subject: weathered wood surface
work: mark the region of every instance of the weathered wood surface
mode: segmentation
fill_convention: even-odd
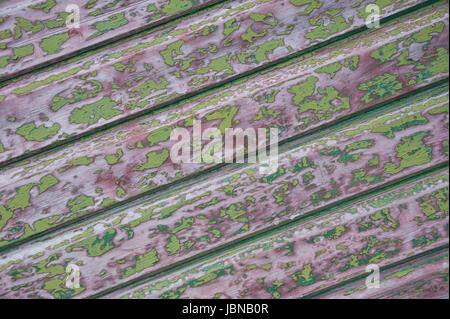
[[[193,117],[203,120],[204,127],[217,126],[222,130],[227,127],[276,127],[280,128],[280,140],[286,139],[398,96],[448,75],[448,24],[446,20],[448,8],[446,6],[424,10],[377,31],[320,51],[305,59],[234,84],[223,91],[216,92],[159,113],[113,129],[108,132],[60,149],[55,152],[37,156],[14,167],[8,167],[0,171],[0,208],[4,214],[0,222],[1,237],[0,248],[72,220],[87,215],[179,179],[201,171],[213,165],[189,164],[176,165],[169,158],[170,149],[174,142],[168,140],[172,129],[176,127],[190,127]],[[408,126],[417,123],[433,125],[423,118],[405,117]],[[385,54],[389,59],[380,58],[380,52],[394,46],[398,47],[396,53]],[[331,75],[321,69],[331,65],[338,66],[339,71]],[[433,130],[429,137],[444,138],[444,133]],[[414,58],[405,62],[402,58],[409,49]],[[442,24],[442,33],[431,31]],[[260,101],[268,101],[258,108],[253,106]],[[392,142],[393,133],[387,133],[388,141]],[[429,160],[439,162],[442,155]],[[310,96],[302,96],[304,89]]]
[[[342,299],[346,298],[373,299],[440,299],[449,299],[449,253],[448,249],[446,251],[421,258],[405,265],[403,265],[381,272],[380,281],[380,289],[366,288],[365,280],[342,287],[328,293],[318,296],[324,299]]]
[[[448,161],[448,87],[436,89],[403,101],[383,111],[375,111],[323,135],[290,145],[280,154],[278,171],[271,175],[260,175],[257,164],[237,166],[205,176],[180,189],[175,189],[139,204],[46,237],[42,240],[34,240],[0,256],[0,290],[4,292],[3,297],[26,296],[59,297],[86,297],[172,265],[273,226],[314,212],[321,208],[347,200],[354,196]],[[438,204],[438,214],[430,213],[431,218],[425,219],[421,210],[414,210],[414,201],[410,198],[405,199],[415,219],[408,220],[396,215],[406,208],[397,204],[391,210],[397,210],[394,219],[400,219],[400,225],[384,226],[359,235],[362,240],[351,245],[351,249],[362,249],[357,245],[367,245],[370,232],[383,232],[387,228],[398,233],[398,237],[407,236],[408,240],[392,242],[392,249],[399,249],[398,259],[423,248],[433,247],[447,240],[444,223],[449,211],[441,212],[446,192],[437,196],[439,204],[429,203],[427,213]],[[65,267],[68,262],[79,264],[82,270],[81,289],[73,290],[64,288]],[[88,199],[82,198],[71,205],[82,210],[87,208]],[[35,225],[45,227],[55,221],[48,218]],[[448,181],[448,177],[436,178],[440,187]],[[35,195],[39,192],[40,186],[28,186]],[[313,241],[311,248],[320,250],[321,243]],[[391,255],[386,253],[375,254],[381,260]],[[24,230],[26,235],[34,231],[27,225]],[[357,234],[349,233],[352,242]],[[53,195],[47,202],[56,202]],[[14,230],[9,229],[9,234],[14,235]],[[414,237],[414,247],[409,246]],[[354,212],[354,219],[361,217]],[[424,222],[424,227],[416,227]]]
[[[0,78],[10,78],[16,75],[67,57],[87,48],[99,45],[156,25],[187,12],[218,2],[217,0],[154,0],[150,1],[116,0],[105,1],[91,0],[16,0],[0,2]],[[80,23],[79,28],[69,28],[66,23],[71,11],[65,12],[69,5],[75,5],[79,8]]]
[[[401,260],[409,256],[448,244],[448,170],[447,170],[395,188],[346,207],[331,210],[326,214],[292,227],[278,234],[263,238],[183,269],[133,287],[127,287],[104,297],[108,298],[297,298],[304,297],[365,273],[367,264],[375,264],[382,267]]]
[[[0,119],[1,134],[0,149],[0,162],[11,160],[26,153],[35,151],[59,141],[63,141],[146,110],[162,106],[191,94],[249,72],[254,72],[255,68],[277,60],[355,29],[365,26],[367,0],[332,2],[285,0],[241,0],[228,2],[158,30],[100,48],[45,70],[22,77],[0,89],[0,106],[4,114]],[[423,22],[416,18],[414,24],[398,25],[404,33],[410,28],[425,29],[424,33],[418,33],[416,41],[424,44],[429,41],[439,42],[438,38],[447,39],[448,17],[448,5],[429,9],[437,13],[422,17]],[[410,7],[419,1],[383,1],[381,18]],[[399,51],[399,64],[407,64],[416,59],[414,55],[409,56],[407,51]],[[393,89],[399,87],[396,81],[385,79]],[[399,82],[426,81],[431,79],[404,79]],[[438,53],[440,61],[445,59],[446,50]],[[332,68],[323,70],[333,75],[336,70]],[[430,55],[425,65],[438,57]],[[377,78],[367,86],[377,86]],[[378,64],[382,64],[385,57],[379,56]],[[350,59],[347,63],[350,68],[355,66]],[[443,41],[440,46],[449,47]],[[393,37],[398,30],[392,29]],[[422,49],[413,51],[419,53]]]

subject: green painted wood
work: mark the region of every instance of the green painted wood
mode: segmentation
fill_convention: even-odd
[[[68,30],[64,24],[65,0],[0,1],[0,198],[0,298],[448,298],[448,149],[449,111],[448,94],[448,1],[389,0],[376,2],[381,8],[382,28],[365,31],[368,0],[341,1],[259,0],[188,0],[116,1],[76,0],[69,2],[81,6],[82,24],[79,30]],[[203,129],[217,127],[223,134],[226,128],[279,128],[280,154],[273,173],[262,173],[263,162],[242,164],[176,163],[168,156],[175,142],[168,138],[177,127],[193,133],[193,119],[202,121]],[[367,265],[381,267],[380,289],[366,288]],[[81,271],[81,288],[67,288],[68,265],[78,265]]]
[[[19,75],[81,53],[86,50],[106,44],[142,30],[155,27],[167,21],[218,2],[217,0],[198,0],[194,1],[180,0],[152,0],[148,1],[116,0],[103,1],[93,0],[14,0],[14,1],[0,1],[0,81],[16,77]],[[79,15],[79,28],[73,25],[75,14]]]
[[[287,145],[280,155],[278,171],[270,175],[260,175],[259,164],[241,164],[203,177],[179,189],[173,189],[164,194],[146,199],[138,204],[86,222],[25,244],[3,254],[0,260],[0,285],[4,297],[87,297],[119,285],[124,285],[145,275],[151,275],[174,265],[216,250],[233,242],[254,236],[260,232],[308,215],[418,173],[433,167],[446,165],[448,161],[447,133],[448,127],[448,86],[432,90],[372,113],[317,136]],[[416,199],[405,198],[415,218],[406,221],[400,216],[400,226],[390,227],[389,217],[377,228],[364,233],[349,233],[350,239],[360,235],[353,245],[343,244],[354,251],[371,241],[367,237],[373,231],[382,234],[387,228],[395,232],[395,240],[389,250],[400,249],[398,259],[445,242],[449,238],[443,233],[449,211],[442,211],[448,193],[437,195],[439,204],[422,205],[425,212],[415,206]],[[68,289],[64,287],[65,269],[68,263],[79,264],[82,274],[80,289]],[[437,179],[440,190],[449,181],[445,174]],[[313,240],[309,247],[316,251],[325,248]],[[398,214],[403,211],[403,205],[397,204],[392,208]],[[330,238],[334,237],[331,225],[325,223],[320,229],[330,228]],[[404,241],[398,239],[409,234],[414,237]],[[351,214],[355,220],[360,216],[357,210]],[[370,213],[381,215],[378,208]],[[430,213],[430,219],[425,219],[422,215]],[[321,237],[311,232],[309,237]],[[380,253],[379,258],[391,256]],[[358,230],[352,221],[352,230]],[[340,253],[333,249],[329,254]],[[280,257],[273,251],[273,258]],[[426,222],[426,226],[418,227]]]
[[[227,2],[168,25],[100,48],[40,71],[17,79],[0,89],[0,103],[4,116],[0,117],[0,127],[2,134],[0,153],[0,162],[12,161],[19,156],[26,156],[27,152],[35,152],[54,143],[72,140],[92,130],[98,130],[151,109],[155,109],[241,76],[267,64],[279,60],[350,31],[365,27],[365,8],[370,0],[356,0],[339,2],[308,2],[285,0],[237,0]],[[403,0],[390,0],[381,5],[381,18],[399,12],[423,1]],[[440,33],[443,25],[439,23],[433,27]],[[437,15],[445,15],[445,9],[437,9]]]
[[[61,148],[54,152],[41,154],[14,166],[7,167],[0,171],[0,207],[4,216],[0,222],[0,247],[5,247],[82,218],[87,217],[156,190],[214,167],[215,164],[176,164],[168,157],[175,142],[169,140],[171,131],[177,127],[187,128],[192,133],[192,118],[201,119],[207,127],[232,128],[279,128],[281,141],[322,128],[351,115],[375,107],[448,76],[448,41],[444,41],[448,34],[448,6],[438,6],[422,10],[389,24],[384,28],[355,37],[240,81],[225,88],[127,124],[116,127],[109,131]],[[431,125],[423,118],[407,117],[407,126],[417,124]],[[388,143],[392,146],[393,132],[386,132]],[[395,46],[395,53],[379,53]],[[433,31],[436,26],[443,26],[442,33]],[[444,139],[439,132],[433,132],[438,139]],[[339,70],[330,73],[329,69],[337,66]],[[404,54],[410,50],[412,55],[410,59]],[[430,35],[424,40],[424,32]],[[436,144],[433,148],[444,147]]]
[[[368,264],[384,267],[413,255],[444,245],[448,245],[448,209],[445,205],[448,200],[448,169],[396,187],[342,208],[329,210],[326,214],[313,218],[274,235],[265,237],[158,278],[148,280],[141,284],[122,289],[104,297],[109,298],[282,298],[296,298],[305,297],[314,293],[361,275],[370,275],[365,271]],[[382,273],[379,294],[390,293]],[[434,214],[430,214],[430,210],[434,210]]]

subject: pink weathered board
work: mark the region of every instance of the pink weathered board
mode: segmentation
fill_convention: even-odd
[[[357,195],[421,172],[426,168],[444,166],[448,161],[448,87],[436,89],[404,101],[383,111],[373,112],[323,135],[289,145],[280,154],[278,171],[270,175],[261,175],[256,164],[237,165],[208,175],[155,197],[146,199],[130,207],[113,211],[109,214],[46,237],[42,240],[34,240],[0,256],[0,268],[5,275],[0,276],[0,287],[5,290],[5,296],[33,296],[56,297],[73,296],[86,297],[164,269],[187,259],[215,250],[220,247],[288,221],[306,216],[326,207],[346,201]],[[445,239],[441,232],[445,225],[434,217],[426,221],[430,227],[412,227],[425,221],[417,220],[422,212],[414,209],[414,223],[400,222],[408,230],[399,230],[400,234],[422,234],[428,246]],[[79,289],[66,289],[62,286],[65,276],[64,268],[69,261],[82,267],[83,278]],[[445,220],[449,212],[438,211],[439,215]],[[449,183],[446,174],[438,185]],[[59,270],[48,275],[47,267]],[[19,285],[17,289],[12,289],[12,281]],[[440,229],[435,237],[434,228]],[[439,198],[447,196],[445,192]]]
[[[195,264],[156,279],[151,279],[141,284],[121,289],[104,297],[109,298],[297,298],[304,297],[352,278],[366,273],[366,265],[373,264],[383,267],[412,255],[428,251],[436,247],[448,245],[448,210],[443,207],[448,199],[448,170],[404,184],[343,208],[330,210],[325,214],[306,221],[275,235],[262,238]],[[429,213],[431,209],[435,210],[433,214]]]
[[[204,123],[203,129],[217,125],[221,131],[228,127],[250,128],[275,127],[280,129],[280,141],[328,124],[336,120],[416,89],[448,75],[448,42],[444,41],[448,34],[447,7],[443,6],[422,11],[379,30],[314,53],[311,57],[298,61],[234,84],[225,91],[220,91],[186,103],[179,106],[119,127],[49,153],[36,156],[30,162],[26,161],[0,170],[1,186],[0,208],[6,213],[0,222],[1,237],[0,248],[61,225],[75,219],[89,215],[186,177],[203,171],[213,164],[174,164],[169,157],[170,149],[175,142],[169,140],[170,134],[175,127],[185,127],[191,130],[193,118],[202,119]],[[422,118],[409,117],[407,122],[427,124]],[[20,205],[9,205],[22,196],[29,198]],[[414,53],[414,59],[403,61],[408,50]],[[441,33],[431,31],[441,23],[443,28]],[[396,53],[379,53],[397,46]],[[446,134],[442,132],[433,132],[438,140]],[[253,106],[259,101],[268,101],[259,108]],[[424,33],[428,35],[426,40],[422,39]],[[386,133],[390,139],[394,133]]]
[[[253,73],[260,67],[307,49],[350,31],[365,27],[365,8],[369,0],[357,0],[337,2],[316,2],[307,4],[302,1],[280,0],[240,0],[227,2],[204,12],[143,35],[112,44],[76,57],[61,64],[17,79],[0,89],[0,105],[3,115],[0,119],[1,135],[0,162],[11,162],[17,157],[63,141],[72,140],[87,132],[120,122],[131,116],[175,102],[247,73]],[[444,40],[448,37],[448,7],[442,4],[417,13],[420,17],[410,17],[416,22],[404,26],[400,24],[401,34],[410,28],[425,29],[425,33],[418,33],[417,41],[424,44],[429,41],[448,47]],[[386,1],[382,7],[381,17],[401,12],[419,1]],[[401,51],[400,64],[409,64],[416,59],[406,51]],[[429,82],[436,74],[430,77],[425,76],[416,82]],[[323,70],[334,76],[336,68]],[[349,60],[348,67],[354,67],[357,61]],[[391,27],[390,36],[396,36],[397,31]],[[379,56],[378,64],[384,63],[383,56]],[[386,79],[395,88],[399,86]],[[403,79],[407,82],[413,79]]]
[[[10,0],[0,2],[0,80],[11,78],[24,73],[70,56],[76,55],[87,49],[116,40],[144,29],[149,29],[178,16],[219,2],[219,0],[149,0],[112,0],[108,1],[88,0]],[[79,16],[79,27],[73,25],[75,15]]]

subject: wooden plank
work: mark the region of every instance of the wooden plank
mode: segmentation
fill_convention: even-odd
[[[62,141],[71,140],[80,135],[152,109],[158,108],[237,77],[280,59],[355,29],[365,26],[365,6],[372,1],[321,2],[316,5],[294,5],[298,1],[282,0],[248,0],[229,2],[156,31],[106,46],[45,70],[18,79],[0,89],[0,103],[4,116],[0,117],[1,136],[0,161],[4,162]],[[424,27],[433,37],[432,41],[418,33],[419,41],[436,42],[438,38],[446,39],[448,6],[445,2],[429,10],[438,12],[421,17],[427,20],[423,22],[415,18],[415,23],[400,26],[404,33],[410,27]],[[418,3],[411,0],[402,1],[391,1],[383,10],[382,18]],[[403,63],[410,63],[408,56],[402,55]],[[324,69],[333,75],[335,70]],[[440,46],[449,47],[443,41]],[[293,21],[289,25],[283,21]]]
[[[201,172],[214,164],[173,164],[168,155],[174,142],[169,140],[170,131],[176,127],[186,127],[192,132],[191,122],[193,117],[203,120],[203,130],[210,126],[242,128],[280,127],[280,141],[329,124],[342,118],[423,86],[448,75],[448,60],[444,58],[448,48],[448,22],[441,10],[449,10],[445,6],[423,11],[398,21],[386,28],[323,50],[302,61],[298,61],[234,84],[228,88],[185,103],[174,109],[170,109],[113,129],[106,133],[64,147],[52,153],[36,156],[30,162],[26,161],[0,171],[0,206],[7,214],[0,225],[1,235],[0,247],[12,244],[76,219],[87,216],[112,205],[156,189],[161,186]],[[423,33],[424,25],[439,25],[445,23],[443,33],[431,32],[425,43],[423,39],[413,40]],[[381,64],[376,54],[391,45],[402,48],[387,61]],[[342,66],[331,81],[328,73],[318,72],[317,67],[328,67],[329,63]],[[13,210],[8,203],[22,194],[30,194],[29,201]],[[405,64],[401,57],[408,48],[414,53],[414,59]],[[316,80],[308,97],[301,101],[302,90]],[[41,193],[36,187],[42,183],[47,185]],[[359,56],[359,63],[355,70],[350,61],[357,61]],[[261,102],[259,109],[252,106]]]
[[[183,14],[219,2],[215,0],[182,1],[166,0],[140,1],[124,0],[112,0],[108,1],[86,0],[20,0],[18,1],[1,1],[0,6],[0,79],[11,78],[25,72],[71,56],[89,48],[101,45],[108,41],[116,40],[129,34],[158,25],[165,21],[175,18]],[[70,28],[66,25],[66,21],[73,9],[65,10],[70,5],[75,6],[79,9],[80,24],[79,28]]]
[[[448,201],[448,170],[398,187],[338,210],[330,210],[330,213],[295,226],[276,235],[264,238],[177,271],[138,285],[131,286],[105,296],[105,298],[296,298],[304,297],[314,292],[366,273],[365,269],[368,264],[377,264],[380,268],[399,261],[408,256],[420,253],[448,243],[448,209],[444,208]],[[436,215],[430,214],[426,207],[433,209]]]
[[[357,195],[440,164],[448,163],[447,133],[448,125],[448,86],[445,90],[437,89],[384,110],[371,113],[322,136],[290,145],[280,154],[278,171],[271,175],[260,175],[257,164],[242,164],[202,177],[179,189],[172,189],[165,194],[142,200],[138,205],[112,212],[105,216],[25,244],[0,256],[0,288],[4,297],[25,296],[63,297],[68,296],[85,297],[155,272],[199,255],[292,219],[301,217],[333,204],[345,201]],[[420,251],[422,235],[427,248],[441,243],[449,237],[442,235],[443,221],[434,219],[404,221],[401,215],[399,224],[405,227],[398,230],[398,236],[411,235],[405,245],[413,239],[418,243],[413,251]],[[65,266],[70,262],[79,264],[82,272],[81,289],[71,290],[63,287]],[[37,227],[51,224],[54,220],[47,219],[36,223]],[[85,201],[80,199],[73,207],[86,208]],[[15,235],[14,229],[7,229],[9,237]],[[381,231],[375,229],[360,235],[365,237],[373,231]],[[25,234],[34,231],[27,225]],[[445,177],[438,185],[449,183]],[[423,216],[419,209],[414,218]],[[48,202],[56,203],[54,194]],[[416,227],[420,222],[426,223],[425,227]],[[60,270],[49,273],[55,267]],[[358,249],[356,243],[351,249]],[[407,202],[415,202],[408,197]]]
[[[369,290],[365,284],[365,280],[350,284],[339,288],[334,291],[319,296],[319,298],[328,299],[336,299],[351,298],[366,299],[370,298],[385,299],[449,299],[449,282],[448,278],[449,262],[449,251],[448,250],[431,256],[427,256],[414,261],[407,264],[395,267],[386,271],[382,271],[380,275],[380,289],[370,288]]]

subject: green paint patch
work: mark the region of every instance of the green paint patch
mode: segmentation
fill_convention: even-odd
[[[268,59],[267,54],[272,53],[276,48],[284,46],[284,39],[277,39],[279,40],[274,40],[266,42],[260,46],[253,52],[243,52],[236,55],[241,64],[250,63],[256,63],[258,64]]]
[[[20,39],[22,36],[22,30],[26,31],[25,32],[34,34],[44,29],[44,24],[40,21],[36,21],[34,24],[32,21],[19,17],[15,17],[16,21],[17,21],[14,29],[15,33],[14,38],[16,40]]]
[[[126,278],[144,270],[153,266],[159,262],[159,260],[158,255],[156,249],[153,248],[147,253],[141,255],[135,256],[135,265],[127,267],[124,269],[121,278]]]
[[[184,218],[183,216],[181,223],[179,222],[176,223],[174,228],[170,232],[174,234],[184,229],[190,229],[195,220],[194,217]]]
[[[86,124],[91,125],[97,123],[101,119],[108,120],[123,113],[123,110],[114,109],[119,103],[114,101],[109,97],[105,97],[100,100],[91,104],[87,104],[80,108],[75,108],[72,112],[70,118],[70,123],[82,124]]]
[[[334,87],[330,86],[325,87],[324,89],[320,88],[317,89],[318,93],[323,96],[317,101],[317,94],[314,94],[316,89],[316,84],[318,81],[318,77],[311,76],[298,84],[291,87],[287,92],[294,94],[293,103],[299,106],[298,110],[299,114],[312,111],[317,118],[317,119],[321,121],[329,119],[336,113],[342,110],[350,108],[350,101],[348,97],[342,96],[339,93]]]
[[[427,220],[436,220],[442,218],[446,218],[449,214],[449,188],[448,186],[431,193],[419,198],[418,201],[423,213]]]
[[[262,37],[266,36],[268,32],[267,30],[263,30],[261,33],[257,33],[253,31],[252,27],[250,26],[247,30],[246,32],[241,35],[242,40],[249,42],[249,44],[253,43],[253,39],[255,38]]]
[[[151,94],[152,92],[165,89],[169,84],[164,77],[160,77],[159,79],[159,83],[158,83],[151,79],[146,81],[146,82],[139,86],[133,89],[132,92],[138,92],[139,95],[143,98]]]
[[[240,25],[235,18],[230,20],[229,20],[224,23],[224,27],[223,34],[227,37],[232,33],[235,31],[239,30],[240,26]]]
[[[417,83],[421,83],[427,79],[434,76],[438,74],[445,74],[449,72],[449,57],[448,50],[442,47],[436,48],[436,53],[430,55],[424,58],[425,65],[419,62],[414,69],[421,72],[416,75]]]
[[[232,120],[239,110],[239,106],[227,106],[225,107],[220,109],[209,113],[204,117],[209,121],[215,120],[222,119],[222,122],[219,124],[218,129],[221,133],[221,134],[225,134],[225,130],[228,128],[232,128]]]
[[[413,115],[406,115],[399,119],[391,122],[387,124],[377,126],[372,129],[372,132],[383,133],[386,137],[391,138],[395,138],[394,132],[398,132],[413,126],[425,124],[429,121],[422,115],[423,114],[418,113]]]
[[[104,254],[115,247],[113,240],[116,235],[116,229],[107,229],[103,237],[99,235],[89,237],[81,241],[66,248],[66,252],[72,252],[76,248],[81,248],[86,249],[87,255],[91,257],[95,257],[100,256]]]
[[[59,81],[66,78],[70,77],[82,70],[81,67],[78,67],[73,69],[66,72],[55,75],[53,75],[43,80],[33,82],[28,85],[27,86],[15,89],[11,92],[14,94],[19,95],[25,94],[34,90],[38,88],[49,84],[53,82]]]
[[[162,127],[150,133],[152,134],[148,135],[147,140],[150,144],[150,146],[153,146],[163,141],[165,141],[169,139],[172,133],[172,128],[170,127]]]
[[[56,34],[42,40],[40,44],[40,47],[48,54],[53,54],[58,53],[61,51],[61,47],[65,42],[69,40],[70,37],[68,32],[57,34]]]
[[[39,4],[29,6],[29,8],[41,10],[47,13],[56,5],[56,1],[54,0],[48,0],[44,2]]]
[[[165,248],[168,253],[168,255],[173,255],[179,253],[181,247],[179,239],[174,235],[171,235],[168,243],[165,247]]]
[[[33,44],[29,44],[21,47],[15,48],[13,49],[14,55],[13,60],[18,60],[24,57],[35,54],[34,53],[34,46]]]
[[[442,33],[444,26],[445,26],[443,22],[437,22],[430,26],[425,27],[423,28],[418,32],[413,35],[413,39],[418,43],[422,43],[430,41],[433,37],[429,34],[434,33]]]
[[[179,40],[170,44],[169,44],[165,50],[160,51],[160,53],[164,60],[167,65],[172,66],[179,60],[175,61],[173,57],[173,53],[175,53],[175,55],[180,55],[182,54],[181,47],[184,43],[184,41],[183,40]]]
[[[58,123],[54,123],[51,127],[47,127],[43,124],[37,127],[34,122],[30,122],[23,125],[17,129],[16,134],[23,136],[27,141],[39,141],[39,142],[47,140],[50,137],[56,135],[59,131],[62,126]]]
[[[326,39],[333,35],[341,32],[349,28],[351,24],[347,22],[343,16],[337,16],[341,10],[334,10],[330,11],[326,11],[330,17],[329,19],[329,23],[325,23],[325,19],[322,17],[318,17],[310,18],[310,24],[317,27],[313,30],[305,34],[305,38],[311,39],[314,43],[315,42],[320,39]]]
[[[63,167],[59,169],[58,170],[59,173],[62,173],[73,167],[80,166],[86,166],[94,162],[94,158],[83,156],[85,157],[80,157],[70,161]]]
[[[335,62],[319,68],[315,70],[316,72],[321,73],[321,72],[329,74],[331,79],[333,79],[335,75],[342,67],[341,63],[339,62]]]
[[[364,168],[360,168],[352,171],[353,176],[352,185],[358,184],[360,181],[365,183],[374,184],[382,181],[382,179],[380,175],[372,175],[366,176],[366,172]]]
[[[429,145],[425,145],[423,141],[424,138],[430,134],[427,132],[418,132],[406,137],[402,138],[400,143],[396,145],[395,149],[397,153],[396,157],[401,160],[399,165],[389,162],[384,165],[385,172],[392,175],[397,173],[407,168],[420,165],[426,164],[430,162],[432,158],[432,147]]]
[[[325,188],[321,188],[320,190],[314,193],[310,196],[313,205],[316,206],[322,201],[328,201],[340,195],[340,191],[338,189],[326,190]]]
[[[113,65],[116,71],[122,72],[129,68],[132,70],[133,70],[133,66],[135,65],[136,61],[135,59],[134,61],[132,61],[128,64],[124,64],[120,62],[116,63]]]
[[[99,21],[93,24],[93,27],[99,32],[96,32],[88,37],[88,41],[89,40],[95,37],[102,35],[107,32],[118,28],[125,25],[129,22],[125,17],[125,13],[120,13],[112,15],[111,15],[108,20],[103,21]]]
[[[380,220],[384,222],[384,224],[389,226],[390,228],[395,229],[399,227],[399,223],[390,215],[390,211],[389,207],[384,209],[380,210],[370,216],[371,221],[376,221]],[[385,231],[389,230],[384,226],[381,227]]]
[[[390,60],[392,56],[396,54],[397,53],[399,48],[398,47],[396,42],[392,42],[394,43],[389,43],[385,45],[384,45],[377,49],[371,52],[370,56],[375,59],[379,60],[381,65],[382,64]]]
[[[41,194],[58,183],[59,183],[59,180],[52,175],[50,174],[41,178],[40,182],[42,183],[39,186],[39,193]]]
[[[49,174],[40,179],[40,184],[29,184],[23,185],[17,188],[15,196],[7,201],[5,206],[0,205],[0,230],[7,224],[8,220],[16,217],[15,213],[17,209],[20,212],[24,211],[24,210],[32,205],[30,201],[31,197],[31,189],[36,186],[40,187],[39,188],[39,193],[41,194],[59,182],[53,175]],[[59,218],[59,216],[56,217]]]
[[[45,24],[47,28],[51,29],[60,28],[66,25],[66,23],[67,17],[71,14],[67,12],[59,12],[57,18],[57,19],[43,21]]]
[[[319,9],[323,4],[323,3],[317,0],[290,0],[291,3],[296,6],[303,6],[308,5],[308,7],[300,14],[303,15],[308,15],[315,9]]]
[[[232,67],[229,62],[230,62],[230,57],[227,55],[217,58],[216,58],[210,61],[209,65],[204,67],[198,68],[197,73],[198,74],[205,74],[209,72],[211,70],[217,73],[224,71],[225,74],[234,74]]]
[[[70,208],[71,212],[78,212],[87,208],[91,206],[95,205],[95,201],[93,197],[91,197],[84,195],[80,195],[74,199],[67,202],[67,206]]]
[[[115,154],[110,155],[106,155],[105,158],[106,162],[110,165],[112,165],[117,164],[123,155],[123,151],[120,149],[118,149]]]
[[[365,83],[360,84],[359,90],[366,91],[368,92],[360,99],[367,104],[375,99],[377,99],[389,96],[402,89],[403,87],[402,83],[397,80],[398,75],[393,75],[386,73],[385,74],[377,76]]]
[[[102,85],[99,81],[95,80],[89,80],[84,83],[90,85],[94,88],[85,90],[80,86],[76,86],[74,91],[72,93],[72,97],[68,98],[62,97],[58,94],[53,98],[53,102],[50,106],[51,109],[56,112],[57,111],[64,106],[68,104],[72,104],[89,98],[96,97],[103,89]]]
[[[195,4],[199,3],[198,2],[190,0],[170,0],[170,1],[167,5],[163,5],[161,10],[164,14],[168,16],[173,15],[180,12],[185,11],[192,8]]]
[[[340,225],[333,229],[322,233],[322,236],[329,240],[334,240],[340,237],[345,233],[348,228],[347,227],[343,225]]]
[[[241,203],[235,203],[224,209],[220,209],[220,217],[223,217],[228,216],[229,219],[234,222],[244,223],[244,227],[243,225],[240,230],[237,231],[237,233],[248,231],[249,223],[249,222],[245,205]]]
[[[147,162],[143,164],[138,164],[135,168],[134,166],[133,171],[141,171],[154,168],[160,167],[166,160],[169,156],[169,152],[166,148],[159,153],[155,151],[150,151],[152,152],[147,153]]]
[[[306,264],[301,271],[298,271],[291,275],[291,278],[297,283],[296,287],[301,286],[307,286],[312,284],[316,282],[316,277],[313,273],[313,267],[311,263],[310,264]]]
[[[273,181],[279,177],[285,174],[286,172],[283,165],[279,166],[276,172],[265,177],[261,178],[261,180],[260,181],[264,183],[272,184]]]
[[[346,58],[344,61],[344,67],[346,67],[353,71],[354,71],[358,68],[359,60],[359,56],[356,55],[349,58]]]

